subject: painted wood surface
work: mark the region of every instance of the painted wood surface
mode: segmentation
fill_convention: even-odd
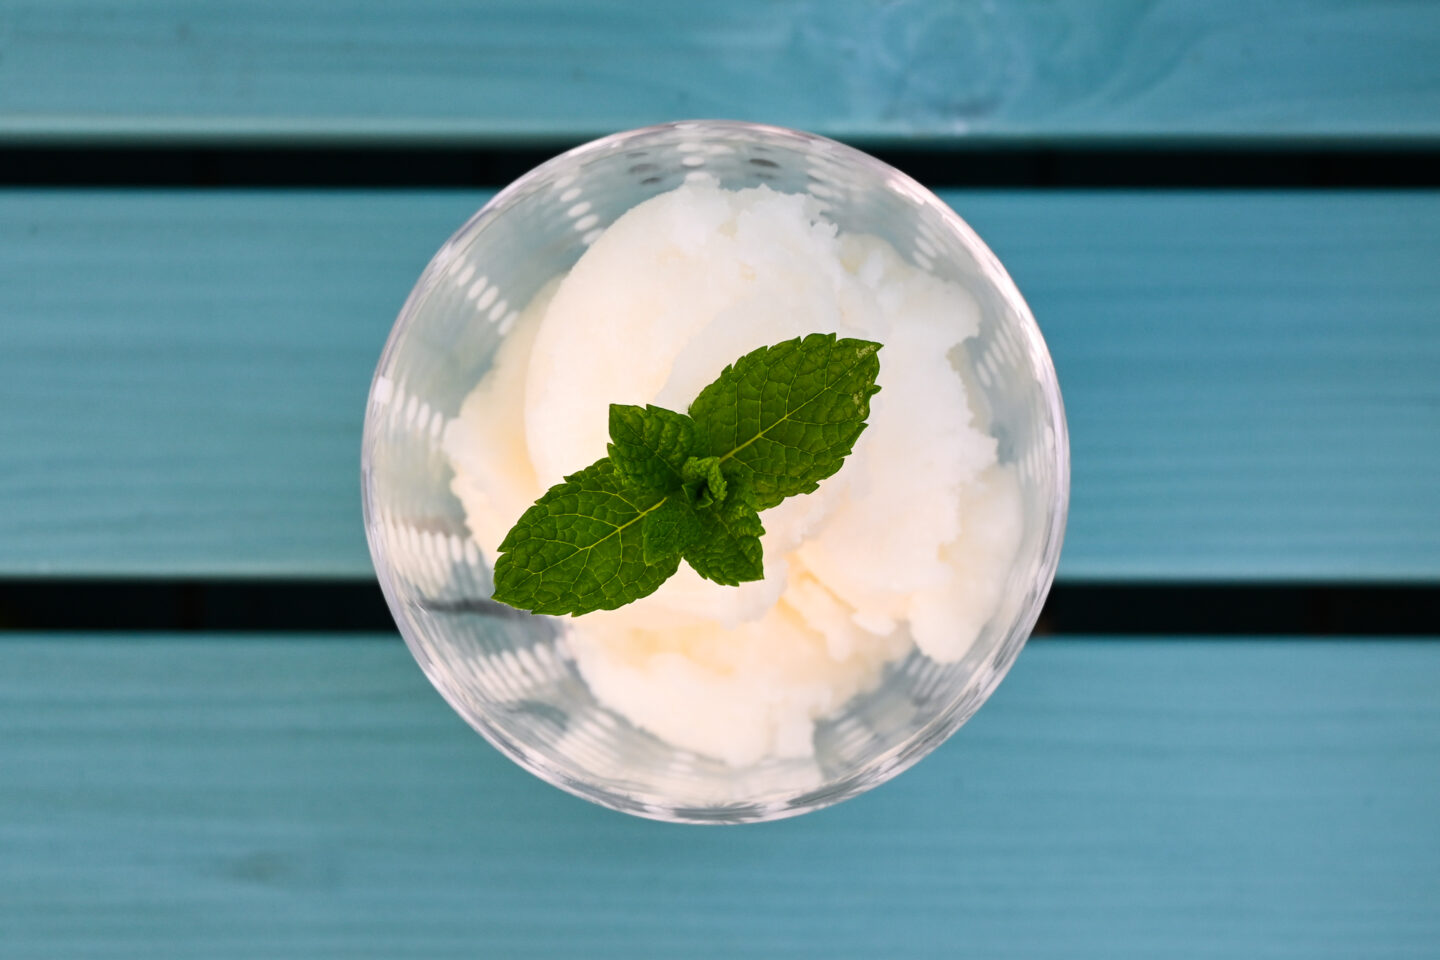
[[[1018,3],[954,3],[943,0],[731,0],[725,3],[634,3],[621,0],[443,0],[398,4],[377,0],[250,0],[222,3],[194,0],[10,0],[0,20],[0,142],[51,140],[127,142],[341,141],[383,143],[444,143],[574,139],[664,120],[716,116],[785,124],[851,138],[1046,141],[1206,138],[1272,141],[1364,136],[1372,142],[1434,141],[1440,132],[1440,7],[1411,0],[1292,0],[1257,5],[1249,0],[1164,0],[1154,3],[1065,0]]]
[[[944,195],[992,243],[1032,303],[1056,357],[1071,423],[1074,459],[1072,513],[1060,575],[1069,579],[1417,580],[1440,574],[1435,480],[1440,469],[1440,193],[948,193]],[[0,194],[0,569],[4,575],[369,576],[358,503],[358,439],[369,378],[393,317],[432,251],[485,197],[471,193],[180,192],[68,192]]]
[[[0,922],[6,960],[58,957],[508,957],[731,957],[738,956],[1082,958],[1380,958],[1432,956],[1440,937],[1440,646],[1433,641],[1057,640],[1034,642],[989,704],[939,751],[892,783],[839,807],[790,821],[742,828],[672,827],[617,815],[566,795],[510,765],[448,710],[396,639],[264,637],[81,638],[49,636],[0,640]]]

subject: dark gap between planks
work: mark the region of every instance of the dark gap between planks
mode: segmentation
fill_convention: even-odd
[[[869,146],[870,152],[932,187],[1089,188],[1407,188],[1440,186],[1440,146],[1381,148],[1335,145],[1258,146],[1167,143],[1125,146],[928,146],[887,144]],[[288,187],[323,188],[494,188],[514,179],[574,143],[504,148],[426,147],[241,146],[222,148],[194,146],[141,147],[13,146],[0,150],[0,186],[225,188]]]
[[[1440,634],[1440,590],[1432,586],[1357,585],[1059,584],[1053,589],[1036,630],[1037,634],[1166,635],[1416,636]],[[287,582],[207,580],[44,580],[0,579],[0,631],[375,632],[395,629],[378,585],[372,581]]]

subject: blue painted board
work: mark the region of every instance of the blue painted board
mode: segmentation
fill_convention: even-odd
[[[1440,193],[945,192],[1010,267],[1041,321],[1058,366],[1074,441],[1072,513],[1060,574],[1068,579],[1434,580],[1440,572],[1440,516],[1434,503],[1440,450]],[[368,381],[393,317],[430,254],[485,198],[469,192],[11,192],[0,194],[0,572],[9,576],[370,576],[357,503],[359,436]]]
[[[0,639],[0,923],[5,958],[301,957],[706,958],[744,956],[1086,958],[1406,958],[1434,956],[1440,927],[1440,642],[1427,641],[1116,639],[1035,641],[976,719],[922,763],[885,787],[830,810],[780,823],[736,828],[672,827],[605,811],[549,787],[505,761],[447,709],[397,640],[279,636],[10,637]]]
[[[941,0],[731,0],[725,3],[637,3],[620,0],[439,0],[398,4],[381,0],[240,0],[10,0],[0,20],[0,144],[43,140],[97,143],[236,142],[486,143],[584,138],[649,123],[692,117],[725,117],[783,124],[851,138],[903,140],[1058,142],[1191,138],[1269,142],[1328,140],[1434,144],[1440,128],[1440,6],[1411,0],[1304,0],[1259,4],[1246,0],[1165,0],[1153,3],[1065,0],[960,4]]]
[[[1440,193],[1106,193],[1083,195],[980,196],[944,194],[1005,261],[1041,323],[1057,365],[1072,436],[1072,503],[1061,575],[1072,579],[1321,580],[1435,580],[1440,573]]]

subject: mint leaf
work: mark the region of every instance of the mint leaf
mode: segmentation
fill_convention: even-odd
[[[612,442],[608,446],[608,453],[617,473],[629,483],[647,489],[666,493],[680,486],[683,480],[681,471],[694,443],[694,423],[690,417],[660,407],[611,404],[609,414],[609,430]]]
[[[680,550],[647,559],[644,554],[642,520],[668,500],[666,494],[650,492],[624,482],[609,459],[603,459],[550,488],[519,520],[502,542],[494,573],[496,601],[541,614],[581,614],[600,609],[614,609],[654,592],[678,567]]]
[[[702,458],[691,457],[686,460],[681,470],[682,488],[691,504],[698,508],[708,507],[717,502],[723,501],[727,495],[727,484],[722,471],[719,458],[714,456]]]
[[[540,614],[580,614],[619,607],[652,593],[677,570],[681,557],[703,577],[728,586],[764,578],[760,512],[791,496],[816,490],[818,482],[839,470],[865,425],[879,370],[878,343],[816,334],[753,351],[732,364],[694,400],[689,416],[654,406],[610,405],[608,456],[551,488],[525,512],[500,545],[495,570],[495,600]]]
[[[690,505],[683,496],[672,494],[645,516],[642,522],[643,559],[647,564],[660,562],[672,556],[679,556],[683,550],[691,544],[700,533],[700,523]]]
[[[742,464],[752,472],[757,509],[769,509],[791,495],[813,492],[820,481],[839,470],[865,425],[871,397],[877,390],[879,343],[854,339],[837,339],[834,334],[814,334],[750,352],[725,369],[717,380],[704,389],[688,409],[696,429],[694,454]]]
[[[694,512],[698,522],[697,536],[684,549],[684,559],[700,576],[723,585],[736,586],[743,582],[763,579],[763,549],[759,538],[764,534],[763,525],[755,509],[738,498],[724,504]]]

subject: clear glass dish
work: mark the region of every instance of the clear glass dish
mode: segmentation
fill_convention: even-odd
[[[847,799],[891,779],[934,749],[975,713],[1005,675],[1032,630],[1057,566],[1068,504],[1068,436],[1055,370],[1033,316],[999,261],[960,217],[916,181],[866,154],[830,140],[787,129],[725,121],[688,121],[620,133],[584,145],[541,165],[498,194],[440,248],[409,295],[380,358],[366,412],[362,457],[363,501],[368,542],[380,582],[404,639],[431,682],[462,717],[516,763],[556,786],[616,810],[670,822],[737,823],[789,817]],[[562,620],[526,614],[491,602],[491,572],[467,534],[462,508],[450,491],[451,470],[440,446],[444,425],[486,371],[518,312],[544,283],[571,267],[602,229],[633,206],[702,172],[730,189],[759,186],[817,197],[841,230],[879,235],[916,266],[970,289],[981,309],[981,334],[967,344],[973,364],[966,386],[999,443],[1000,461],[1015,464],[1022,492],[1025,531],[997,610],[964,660],[940,665],[916,651],[889,668],[880,685],[817,724],[815,761],[770,759],[745,769],[671,747],[598,703],[573,664]]]

